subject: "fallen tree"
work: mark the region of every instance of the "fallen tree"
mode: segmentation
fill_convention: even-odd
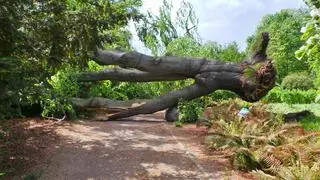
[[[271,60],[267,58],[266,51],[269,41],[269,37],[268,33],[262,33],[261,37],[257,40],[255,49],[250,58],[240,63],[227,62],[216,60],[210,60],[203,58],[175,57],[171,56],[157,57],[148,56],[137,52],[103,51],[97,51],[94,56],[94,61],[101,65],[117,65],[120,67],[110,68],[96,72],[87,72],[79,74],[78,80],[82,82],[108,80],[135,82],[165,81],[182,80],[192,78],[195,80],[193,84],[182,89],[170,92],[157,98],[146,101],[138,106],[127,109],[109,116],[107,120],[113,120],[132,116],[140,114],[148,114],[176,106],[180,99],[189,100],[206,95],[214,91],[219,89],[232,91],[239,95],[244,101],[255,102],[262,98],[268,91],[274,87],[276,76],[276,72]],[[88,99],[77,99],[71,100],[75,106],[89,107],[93,105],[98,106],[105,106],[109,103],[114,103],[113,101],[97,98]]]

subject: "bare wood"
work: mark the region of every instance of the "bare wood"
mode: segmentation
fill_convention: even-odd
[[[84,82],[91,81],[112,80],[122,81],[133,82],[142,82],[161,81],[170,81],[187,79],[187,77],[179,75],[171,74],[162,74],[158,73],[158,74],[141,71],[133,69],[127,69],[116,67],[118,68],[108,68],[101,71],[94,72],[82,73],[78,76],[78,80]]]
[[[85,99],[81,98],[70,98],[69,101],[75,106],[81,108],[97,108],[116,109],[126,109],[136,107],[144,104],[148,102],[149,100],[140,99],[126,100],[128,101],[113,100],[105,98],[97,97],[93,97],[95,98],[89,98]]]

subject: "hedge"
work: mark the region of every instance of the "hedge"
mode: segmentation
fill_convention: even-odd
[[[320,91],[319,90],[311,89],[306,91],[302,90],[289,90],[283,89],[279,87],[275,87],[277,88],[273,88],[266,96],[263,100],[267,101],[269,103],[279,103],[298,104],[305,104],[314,103],[316,98],[320,93]]]

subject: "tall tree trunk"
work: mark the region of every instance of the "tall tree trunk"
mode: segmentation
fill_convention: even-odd
[[[227,62],[216,60],[210,60],[203,58],[173,57],[174,56],[154,57],[135,52],[103,51],[96,52],[94,59],[99,65],[117,65],[121,67],[112,68],[108,68],[102,71],[82,73],[78,76],[78,81],[90,81],[115,80],[133,82],[164,81],[181,80],[189,78],[195,79],[195,83],[189,86],[179,90],[170,92],[167,94],[148,101],[141,106],[130,108],[124,111],[110,116],[110,120],[118,119],[139,114],[147,114],[152,113],[175,106],[179,99],[190,100],[210,93],[219,89],[232,91],[239,95],[244,100],[251,102],[257,101],[267,94],[268,91],[274,87],[276,75],[275,69],[270,59],[267,58],[266,51],[269,41],[269,37],[268,33],[262,33],[261,40],[257,42],[256,49],[250,58],[240,63]]]

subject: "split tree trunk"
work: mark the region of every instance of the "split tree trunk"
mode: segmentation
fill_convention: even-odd
[[[181,80],[191,78],[195,79],[195,83],[179,90],[170,92],[167,94],[148,101],[140,106],[127,109],[127,110],[112,115],[107,119],[112,120],[128,117],[139,114],[150,114],[168,108],[176,106],[179,99],[190,100],[208,94],[219,89],[232,91],[239,95],[244,101],[255,102],[262,98],[268,91],[274,87],[275,82],[276,72],[270,59],[267,58],[266,51],[268,45],[269,37],[268,33],[262,33],[261,39],[257,46],[257,48],[250,59],[240,63],[227,62],[216,60],[210,60],[203,58],[173,57],[172,56],[158,57],[154,57],[135,52],[103,51],[98,51],[95,55],[94,60],[101,65],[117,65],[121,67],[109,68],[102,71],[82,73],[79,75],[78,80],[83,82],[88,81],[115,80],[121,81],[136,82],[165,81]],[[95,98],[89,101],[94,104],[100,102],[95,102]],[[76,104],[81,104],[79,98]],[[83,100],[82,104],[88,100]],[[105,107],[105,104],[100,105]]]

